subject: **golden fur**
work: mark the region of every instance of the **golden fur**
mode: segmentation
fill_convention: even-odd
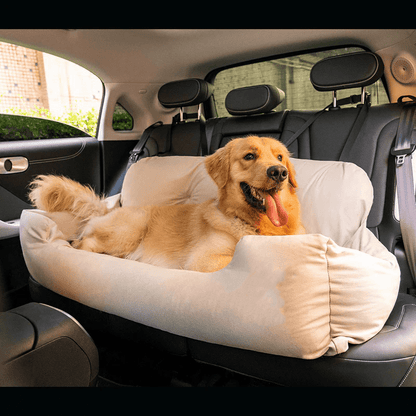
[[[287,148],[275,139],[251,136],[243,139],[235,139],[205,159],[206,170],[219,187],[218,198],[199,204],[190,204],[163,206],[133,207],[120,207],[109,211],[103,199],[97,196],[92,189],[66,178],[54,176],[39,176],[32,182],[29,197],[35,207],[49,212],[68,211],[76,216],[80,223],[78,237],[71,243],[75,248],[141,261],[163,267],[209,272],[221,269],[231,261],[237,242],[245,235],[283,235],[305,233],[300,220],[300,208],[295,189],[297,184]],[[258,209],[249,204],[240,184],[244,182],[256,189],[256,195],[267,197],[267,193],[274,195],[277,190],[284,210],[288,213],[287,223],[281,226],[275,226],[265,213],[265,207]],[[280,181],[272,180],[266,170],[272,166],[284,166],[287,171],[287,177]]]

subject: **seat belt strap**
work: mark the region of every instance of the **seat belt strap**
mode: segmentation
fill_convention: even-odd
[[[163,125],[163,122],[159,121],[146,128],[142,135],[140,139],[135,146],[131,152],[130,150],[130,155],[128,161],[126,171],[131,167],[131,165],[137,162],[147,142],[150,137],[152,132],[155,128],[160,126]]]
[[[203,115],[201,115],[199,120],[200,132],[200,150],[201,156],[205,156],[208,155],[208,147],[206,131],[206,123],[205,119]]]
[[[332,107],[333,107],[333,102],[323,109],[313,115],[292,135],[288,141],[284,143],[286,147],[289,147],[308,127],[320,116],[326,111]],[[361,95],[354,95],[337,101],[337,107],[343,105],[356,103],[361,100]],[[370,102],[369,101],[369,97],[367,94],[365,104],[362,106],[368,106]],[[361,114],[364,111],[360,111]]]
[[[126,174],[131,165],[137,162],[153,130],[157,127],[163,124],[160,120],[146,129],[145,130],[133,149],[130,153],[126,168],[120,175],[115,183],[109,191],[108,195],[110,196],[120,192]]]
[[[403,105],[395,141],[391,154],[395,156],[396,174],[396,182],[400,220],[400,225],[406,256],[413,279],[416,285],[416,214],[415,191],[413,178],[412,159],[412,154],[415,149],[415,144],[412,139],[413,130],[416,123],[416,97],[410,96],[404,96],[399,98],[398,102]],[[404,98],[410,98],[411,101],[403,101]]]
[[[284,143],[286,147],[289,147],[306,129],[322,114],[328,109],[332,107],[332,103],[326,107],[313,115],[292,135],[288,141]]]
[[[366,100],[364,104],[362,104],[358,114],[355,120],[348,136],[346,140],[340,156],[338,160],[346,160],[357,139],[363,125],[366,119],[368,112],[369,108],[371,104],[370,100]]]

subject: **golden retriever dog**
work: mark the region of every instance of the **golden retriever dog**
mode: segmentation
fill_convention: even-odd
[[[139,261],[162,267],[182,269],[204,272],[213,272],[225,267],[232,259],[237,242],[245,235],[289,235],[305,233],[300,218],[300,207],[296,192],[297,183],[294,169],[289,159],[289,153],[284,145],[275,139],[250,136],[246,138],[235,139],[205,159],[206,170],[218,186],[218,198],[199,204],[190,204],[140,207],[119,207],[109,210],[103,199],[97,196],[92,189],[64,177],[44,175],[38,177],[32,182],[29,197],[34,207],[50,212],[66,211],[72,213],[80,222],[78,237],[71,243],[75,248]]]

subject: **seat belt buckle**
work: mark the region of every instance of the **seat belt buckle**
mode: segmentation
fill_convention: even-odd
[[[139,157],[142,152],[143,151],[134,151],[133,149],[130,153],[129,159],[131,163],[136,163],[138,161]]]
[[[410,148],[401,149],[397,149],[399,150],[393,149],[391,150],[391,154],[395,156],[396,160],[396,167],[398,167],[404,164],[405,158],[413,153],[416,147],[416,145],[412,143]]]

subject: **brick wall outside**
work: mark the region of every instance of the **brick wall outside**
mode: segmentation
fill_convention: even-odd
[[[15,106],[26,110],[38,107],[50,110],[54,116],[60,116],[65,112],[76,110],[88,110],[94,107],[98,111],[100,106],[102,94],[102,85],[99,79],[80,66],[52,55],[15,45],[0,42],[0,113]]]
[[[0,112],[10,107],[20,107],[31,108],[35,106],[49,108],[48,104],[44,74],[42,54],[37,51],[10,44],[2,43],[0,46]]]

